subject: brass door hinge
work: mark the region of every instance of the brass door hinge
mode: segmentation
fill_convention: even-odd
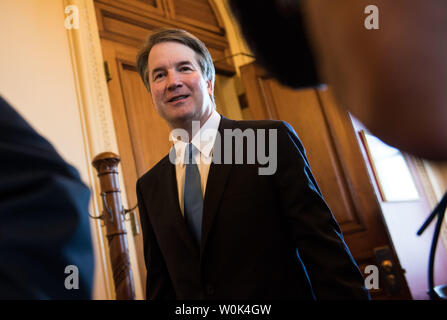
[[[136,236],[140,234],[140,230],[139,226],[138,219],[136,211],[137,206],[136,204],[133,208],[129,209],[124,209],[123,207],[123,212],[124,220],[129,221],[131,225],[133,235]]]

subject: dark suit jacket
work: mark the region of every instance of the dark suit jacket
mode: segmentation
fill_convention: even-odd
[[[143,233],[145,258],[148,272],[147,283],[147,299],[249,299],[253,298],[268,299],[284,298],[321,299],[360,299],[369,297],[363,278],[344,241],[338,225],[322,197],[309,167],[304,150],[296,134],[288,124],[280,121],[233,121],[223,117],[218,130],[225,141],[224,129],[277,129],[277,172],[272,175],[258,175],[259,164],[211,164],[204,199],[201,248],[196,246],[183,218],[179,206],[175,168],[167,156],[137,181],[137,192]]]
[[[0,299],[90,299],[93,282],[93,255],[88,214],[89,189],[81,182],[78,172],[61,158],[50,144],[38,134],[0,97]],[[67,290],[64,285],[66,277],[75,275],[74,271],[65,268],[69,265],[75,265],[79,272],[79,289]],[[68,283],[74,284],[70,277]]]

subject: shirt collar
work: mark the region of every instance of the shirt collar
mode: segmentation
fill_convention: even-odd
[[[213,148],[221,118],[221,115],[215,110],[213,110],[212,114],[199,130],[194,136],[191,142],[200,152],[204,156],[208,158],[210,157],[213,150]],[[174,142],[174,146],[177,158],[183,159],[187,143],[179,139],[171,133],[170,140]]]

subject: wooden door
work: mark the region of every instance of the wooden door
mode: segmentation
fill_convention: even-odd
[[[152,167],[168,153],[171,145],[169,139],[169,127],[157,113],[153,105],[152,100],[137,71],[135,58],[138,50],[136,48],[120,44],[107,40],[101,39],[103,56],[108,65],[110,72],[110,79],[108,85],[114,122],[121,160],[121,169],[123,173],[128,205],[131,207],[137,204],[136,189],[136,180]],[[143,242],[141,232],[134,237],[138,264],[138,268],[142,282],[143,292],[145,292],[146,268],[143,253]]]
[[[385,225],[380,206],[377,201],[348,113],[337,106],[329,90],[317,90],[313,89],[293,90],[283,86],[265,74],[263,70],[252,63],[241,68],[241,75],[245,87],[249,107],[254,119],[278,119],[286,121],[293,126],[306,149],[311,168],[326,200],[341,228],[347,243],[362,272],[370,264],[378,267],[380,277],[378,289],[370,290],[374,299],[412,299],[401,267]],[[370,268],[364,276],[369,276]]]

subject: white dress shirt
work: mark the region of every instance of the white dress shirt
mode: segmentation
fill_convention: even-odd
[[[203,198],[205,197],[206,186],[208,175],[213,153],[213,148],[221,118],[220,114],[214,109],[213,113],[200,129],[194,136],[191,142],[195,148],[194,147],[192,156],[197,164],[201,180],[201,187]],[[179,139],[171,133],[170,140],[174,142],[174,146],[177,160],[175,165],[179,204],[181,209],[182,215],[184,215],[184,196],[185,174],[185,163],[184,163],[186,147],[188,143]]]

